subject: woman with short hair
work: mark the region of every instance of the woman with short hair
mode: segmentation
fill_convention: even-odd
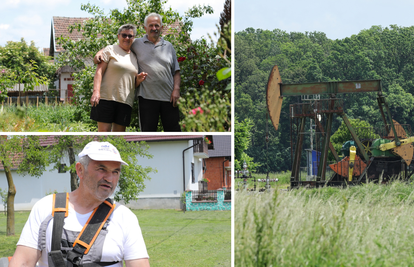
[[[130,123],[133,103],[135,96],[135,88],[147,77],[147,73],[142,72],[138,75],[138,63],[135,55],[130,49],[136,34],[136,27],[131,24],[126,24],[119,27],[118,34],[119,45],[108,45],[103,51],[103,61],[97,65],[94,81],[93,94],[91,98],[92,108],[90,118],[98,122],[98,132],[104,131],[123,132]]]

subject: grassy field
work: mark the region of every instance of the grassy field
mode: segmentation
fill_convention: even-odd
[[[165,266],[231,266],[231,215],[230,211],[209,211],[185,212],[174,210],[133,210],[138,218],[150,258],[150,267]],[[16,212],[16,236],[7,237],[5,234],[6,228],[6,216],[2,213],[0,216],[0,257],[9,256],[13,254],[21,231],[29,214],[28,212]]]
[[[414,266],[414,185],[396,181],[388,185],[369,184],[341,189],[337,188],[299,189],[290,191],[282,190],[273,190],[264,193],[241,191],[235,193],[235,266]]]

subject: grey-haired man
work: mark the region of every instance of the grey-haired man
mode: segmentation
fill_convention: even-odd
[[[80,180],[79,188],[67,195],[67,214],[64,219],[63,230],[60,234],[60,248],[57,253],[66,266],[111,266],[122,267],[124,260],[126,267],[145,267],[149,266],[148,254],[136,216],[127,208],[108,199],[113,193],[120,177],[121,165],[128,165],[122,159],[117,149],[111,144],[107,142],[93,142],[88,143],[79,155],[79,161],[76,165],[76,170]],[[56,210],[55,201],[56,195],[50,195],[43,198],[36,203],[31,212],[29,218],[24,227],[15,252],[9,266],[35,266],[37,261],[39,267],[53,266],[60,267],[51,255],[53,251],[53,240],[56,236],[54,226],[54,219],[59,220],[52,216]],[[110,206],[112,211],[104,215],[108,218],[101,225],[105,225],[95,233],[96,239],[85,254],[76,258],[76,264],[72,263],[73,258],[69,257],[76,252],[76,243],[86,246],[80,237],[85,230],[87,225],[91,225],[91,219],[103,204]]]

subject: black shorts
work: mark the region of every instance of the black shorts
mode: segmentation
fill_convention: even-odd
[[[98,106],[92,107],[91,111],[90,118],[98,122],[111,123],[115,123],[124,126],[130,126],[132,107],[126,104],[113,101],[104,100],[100,99]]]

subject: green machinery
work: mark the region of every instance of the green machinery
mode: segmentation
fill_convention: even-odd
[[[311,101],[305,101],[290,105],[291,131],[291,150],[292,164],[291,187],[303,185],[311,186],[340,185],[373,181],[386,181],[398,176],[403,179],[409,179],[413,174],[414,168],[411,164],[414,152],[413,144],[414,140],[409,125],[401,125],[393,120],[385,98],[382,93],[381,80],[375,80],[307,83],[299,84],[283,84],[278,68],[274,66],[270,74],[267,86],[267,108],[274,128],[278,130],[283,100],[284,97],[297,96],[323,96],[327,98],[311,98]],[[384,124],[383,128],[376,138],[367,138],[358,136],[356,131],[351,125],[344,111],[343,99],[337,98],[338,94],[368,93],[366,92],[376,92],[378,105]],[[300,168],[305,134],[305,126],[307,119],[316,126],[315,143],[318,156],[314,163],[317,173],[312,177],[302,178]],[[330,141],[332,124],[334,115],[340,115],[352,136],[352,140],[345,143],[342,149],[344,158],[337,154]],[[328,162],[328,155],[330,151],[335,161],[331,163]]]

